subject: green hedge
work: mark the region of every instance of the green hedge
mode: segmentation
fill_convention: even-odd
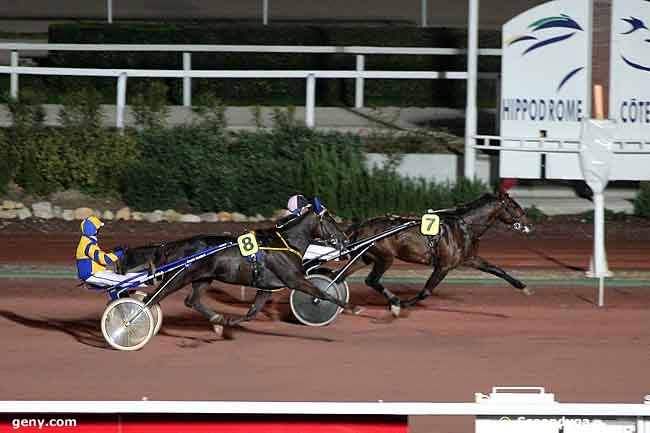
[[[65,127],[44,127],[40,106],[19,101],[11,104],[14,127],[0,131],[0,156],[11,164],[0,165],[0,181],[4,187],[11,178],[28,193],[39,195],[72,188],[103,196],[118,196],[135,209],[146,211],[171,208],[192,211],[237,211],[251,215],[268,215],[285,204],[288,196],[300,192],[309,196],[320,195],[328,206],[342,216],[362,218],[388,212],[417,213],[429,208],[445,207],[474,198],[486,189],[481,183],[460,183],[455,186],[402,178],[391,168],[368,170],[364,163],[363,143],[357,135],[314,131],[295,121],[292,112],[275,112],[275,126],[270,131],[234,132],[226,131],[221,110],[212,98],[203,98],[206,104],[199,112],[202,118],[191,125],[168,127],[160,124],[149,116],[141,116],[142,123],[123,132],[101,129],[96,93],[79,92],[65,98],[68,104],[60,115]],[[151,111],[157,106],[153,99],[145,97],[142,109]],[[159,92],[161,88],[154,86],[150,91]],[[145,101],[154,102],[149,109]]]
[[[634,202],[634,209],[635,215],[645,217],[650,217],[650,182],[641,182],[639,192]]]
[[[179,44],[349,45],[429,47],[464,47],[466,42],[465,32],[453,29],[398,26],[354,26],[280,25],[267,26],[252,25],[205,24],[59,24],[50,26],[50,43],[110,43]],[[367,80],[365,91],[366,105],[432,106],[463,107],[465,102],[463,80]],[[354,69],[356,58],[352,55],[305,54],[210,53],[195,53],[192,57],[193,69],[277,69],[286,70],[309,69]],[[207,80],[195,79],[193,83],[193,92],[215,92],[227,105],[304,105],[305,91],[305,80],[224,79],[220,80]],[[52,52],[46,63],[52,66],[107,68],[145,68],[178,69],[182,67],[181,53]],[[466,66],[464,56],[426,56],[374,55],[366,57],[366,68],[380,70],[463,70]],[[354,98],[354,80],[317,80],[317,104],[322,105],[352,105]],[[79,84],[101,88],[108,102],[114,100],[114,79],[50,78],[47,82],[62,89],[77,88]],[[483,106],[494,107],[496,93],[492,81],[481,82],[479,97]],[[182,82],[176,78],[164,81],[170,89],[170,101],[177,104],[181,102]],[[481,46],[496,47],[500,45],[500,33],[493,31],[481,32]],[[480,63],[481,71],[499,71],[499,59],[484,57]],[[142,80],[129,80],[129,86],[139,86]]]

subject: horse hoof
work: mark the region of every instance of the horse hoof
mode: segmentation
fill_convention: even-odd
[[[395,318],[399,317],[401,309],[400,305],[392,304],[390,306],[390,310],[392,314]]]
[[[521,291],[524,295],[529,296],[533,295],[534,294],[534,290],[530,288],[526,287],[524,287]]]
[[[224,334],[224,326],[222,325],[214,324],[213,327],[214,332],[216,333],[219,338],[223,338]]]

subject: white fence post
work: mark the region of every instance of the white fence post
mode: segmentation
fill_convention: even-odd
[[[310,74],[307,76],[306,89],[306,95],[305,118],[305,123],[308,128],[313,128],[315,125],[315,88],[316,78],[314,74]]]
[[[465,121],[465,131],[464,174],[466,178],[473,180],[476,176],[476,151],[473,146],[474,144],[474,137],[477,131],[477,96],[478,56],[478,28],[479,0],[469,0],[468,33],[467,70],[466,120]]]
[[[262,0],[263,2],[262,6],[263,12],[263,25],[268,25],[269,6],[268,1],[269,0]]]
[[[107,19],[108,23],[112,23],[113,21],[113,9],[112,0],[107,0]]]
[[[427,9],[427,1],[429,0],[421,0],[421,27],[427,27],[427,14],[428,16]]]
[[[127,73],[123,72],[118,76],[117,88],[116,125],[117,129],[124,129],[124,118],[126,102]]]
[[[192,106],[191,81],[191,76],[183,76],[183,106],[188,107]],[[183,62],[183,70],[188,72],[192,70],[191,63],[191,53],[185,51],[182,56]]]
[[[355,77],[355,108],[364,108],[364,78],[359,76]],[[356,55],[356,72],[363,72],[365,69],[365,55]]]
[[[19,77],[17,72],[12,72],[10,75],[10,97],[13,99],[18,99]],[[12,51],[10,58],[10,63],[12,67],[18,67],[19,61],[19,55],[18,51]]]

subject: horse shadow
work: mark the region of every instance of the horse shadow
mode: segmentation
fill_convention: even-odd
[[[15,323],[26,327],[51,331],[60,332],[71,337],[81,344],[97,348],[108,349],[109,347],[103,337],[98,320],[89,318],[73,319],[66,320],[49,318],[41,319],[32,318],[20,315],[10,311],[0,310],[0,316]]]
[[[242,326],[233,327],[231,333],[233,337],[222,339],[213,334],[209,337],[198,335],[189,335],[178,331],[211,331],[210,325],[201,318],[185,316],[173,316],[165,318],[158,336],[177,339],[177,346],[184,348],[194,348],[201,344],[211,343],[233,339],[235,334],[241,333],[330,342],[335,340],[326,338],[283,332],[258,330]],[[37,318],[29,317],[5,310],[0,310],[0,317],[25,327],[53,332],[59,332],[71,337],[80,344],[100,349],[113,350],[104,339],[100,326],[99,320],[92,318],[66,319],[48,318]]]

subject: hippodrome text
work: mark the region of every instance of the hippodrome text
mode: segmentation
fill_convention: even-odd
[[[528,121],[537,121],[542,122],[546,121],[557,122],[581,122],[584,116],[582,99],[574,99],[514,98],[503,98],[501,106],[501,120]]]

